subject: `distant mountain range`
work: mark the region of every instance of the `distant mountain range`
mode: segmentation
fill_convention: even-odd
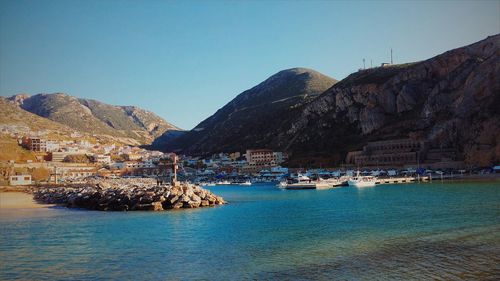
[[[116,106],[103,103],[95,100],[85,99],[80,99],[66,94],[56,93],[55,94],[17,95],[4,99],[4,100],[17,107],[16,114],[21,116],[23,112],[35,114],[76,131],[90,134],[110,136],[115,137],[125,143],[137,144],[149,144],[154,138],[159,136],[169,130],[180,130],[177,127],[167,122],[152,112],[133,106]],[[9,122],[8,116],[4,116],[6,120],[1,123]],[[0,105],[3,107],[7,106],[5,102]]]
[[[192,154],[209,154],[222,151],[228,152],[243,151],[248,148],[268,148],[287,151],[291,156],[291,163],[336,165],[343,161],[348,151],[359,149],[368,141],[401,138],[412,138],[428,141],[432,146],[451,148],[464,160],[471,165],[485,166],[500,161],[500,68],[500,35],[495,35],[474,44],[446,52],[431,59],[414,63],[373,68],[359,71],[338,82],[313,70],[303,69],[292,69],[279,72],[255,87],[242,93],[191,131],[183,133],[166,133],[153,141],[153,147],[166,151],[174,151]]]

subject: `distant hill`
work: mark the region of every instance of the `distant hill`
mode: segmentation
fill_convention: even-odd
[[[31,113],[24,110],[13,104],[3,97],[0,97],[0,125],[6,125],[24,128],[33,131],[44,131],[53,136],[70,135],[73,130],[63,125]],[[18,160],[17,161],[35,160],[35,154],[22,148],[18,145],[17,140],[4,135],[0,135],[0,161]]]
[[[26,111],[20,108],[11,102],[6,98],[0,96],[0,124],[5,124],[23,126],[28,128],[32,130],[42,130],[46,129],[49,130],[58,131],[69,134],[74,130],[64,125],[39,116],[35,114]]]
[[[170,124],[155,114],[151,112],[132,106],[115,106],[103,103],[95,100],[81,99],[66,94],[58,93],[53,94],[21,95],[11,96],[8,100],[22,109],[37,115],[67,126],[74,130],[91,134],[106,135],[133,140],[138,144],[149,144],[156,137],[169,130],[179,130],[174,125]]]
[[[168,132],[156,139],[153,143],[153,148],[165,151],[174,151],[192,154],[208,154],[223,151],[229,152],[236,151],[243,151],[248,148],[275,146],[274,139],[275,130],[280,128],[281,120],[288,117],[289,113],[299,106],[309,102],[334,84],[336,80],[313,70],[302,68],[294,68],[279,72],[258,85],[240,94],[210,117],[199,124],[193,130],[175,135]]]

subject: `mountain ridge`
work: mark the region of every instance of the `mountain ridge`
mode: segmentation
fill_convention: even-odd
[[[318,72],[307,68],[291,68],[274,74],[259,84],[239,94],[232,100],[218,110],[211,116],[201,122],[193,129],[174,137],[168,133],[153,142],[152,147],[166,151],[170,150],[180,152],[192,154],[208,154],[223,151],[239,150],[249,145],[255,146],[269,141],[270,131],[275,121],[299,104],[308,102],[334,84],[336,80]],[[243,140],[237,136],[245,135]]]
[[[119,106],[107,104],[93,99],[85,99],[76,97],[62,93],[55,93],[53,94],[37,94],[32,96],[24,94],[16,95],[6,98],[7,100],[21,109],[39,116],[65,125],[77,131],[93,134],[107,135],[122,138],[127,138],[135,141],[137,145],[142,144],[148,144],[156,137],[169,130],[180,130],[177,127],[167,122],[160,117],[153,113],[135,106]]]

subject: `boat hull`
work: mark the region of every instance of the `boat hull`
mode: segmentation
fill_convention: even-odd
[[[310,189],[316,189],[316,184],[314,183],[301,183],[299,184],[289,184],[284,188],[286,189],[293,190]]]
[[[360,187],[372,187],[376,185],[375,181],[361,181],[349,180],[348,183],[349,186]]]

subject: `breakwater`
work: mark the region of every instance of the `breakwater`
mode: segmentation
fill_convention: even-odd
[[[110,211],[137,211],[135,210],[159,211],[173,209],[206,207],[225,204],[224,199],[199,186],[186,183],[179,183],[175,186],[169,185],[156,186],[149,183],[142,183],[130,185],[120,185],[119,182],[112,183],[106,182],[102,182],[95,185],[91,185],[82,187],[47,187],[39,188],[34,191],[34,199],[40,203],[61,205],[70,208],[82,208],[91,210]]]

